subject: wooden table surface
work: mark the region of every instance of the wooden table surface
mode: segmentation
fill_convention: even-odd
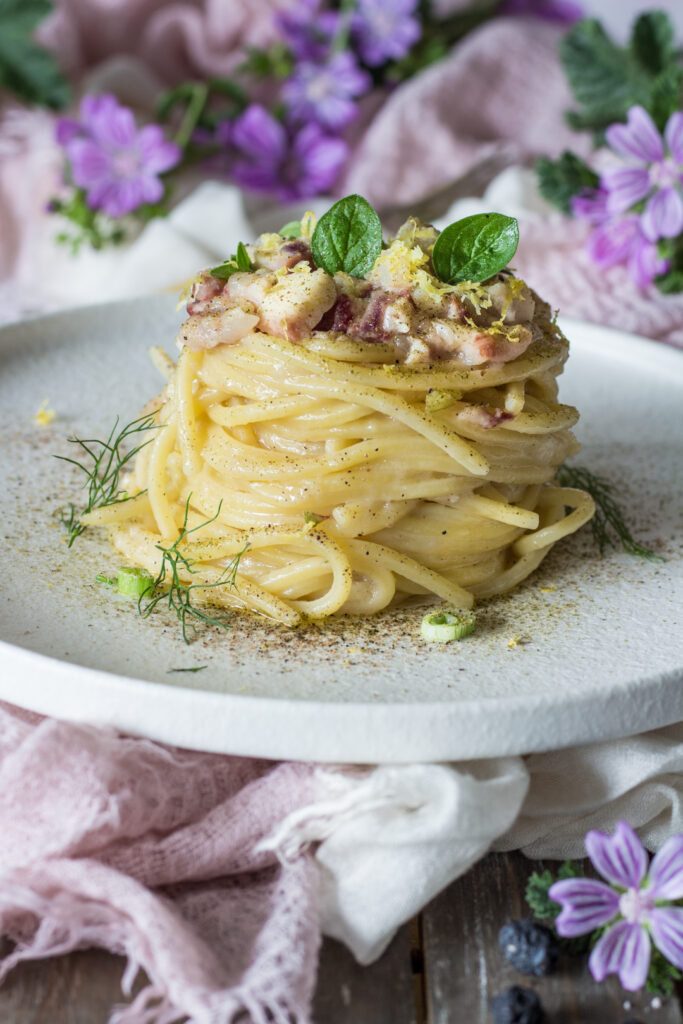
[[[513,983],[535,988],[545,1008],[548,1024],[619,1024],[628,1019],[648,1024],[683,1024],[680,995],[660,1001],[651,996],[625,993],[614,977],[601,985],[592,981],[583,958],[566,957],[554,975],[536,980],[520,975],[502,959],[497,942],[499,929],[507,919],[528,916],[523,894],[529,874],[539,865],[518,854],[489,856],[432,902],[419,917],[402,928],[382,958],[370,967],[359,967],[345,948],[332,940],[324,943],[314,1010],[314,1024],[486,1024],[490,1019],[488,999]],[[43,962],[21,964],[0,988],[0,1024],[106,1024],[111,1006],[122,1001],[119,986],[124,960],[95,949]]]

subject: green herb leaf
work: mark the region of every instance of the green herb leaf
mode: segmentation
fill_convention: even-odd
[[[284,238],[297,238],[301,236],[302,230],[301,220],[287,222],[279,231],[278,234]]]
[[[683,67],[672,63],[657,75],[652,83],[648,108],[658,128],[663,131],[670,116],[680,109],[683,89]]]
[[[591,522],[591,530],[602,556],[607,547],[616,547],[619,542],[623,550],[629,554],[641,557],[651,561],[665,561],[660,556],[634,539],[624,519],[623,514],[614,497],[614,486],[605,479],[583,467],[563,465],[557,470],[556,479],[561,486],[574,487],[585,491],[590,494],[596,504],[596,512]]]
[[[582,122],[578,125],[575,117],[571,123],[575,127],[602,129],[614,121],[625,120],[628,109],[637,102],[647,107],[650,90],[650,75],[629,50],[619,47],[609,38],[600,22],[594,19],[585,19],[577,23],[564,37],[560,45],[560,57],[572,91],[578,103],[586,109],[579,115]]]
[[[243,242],[239,242],[237,247],[236,258],[236,262],[239,270],[243,272],[249,272],[253,270],[252,264],[245,246]]]
[[[188,536],[216,520],[220,514],[222,502],[220,502],[215,515],[191,528],[187,528],[191,497],[190,493],[185,504],[183,523],[176,541],[167,547],[159,544],[155,547],[163,554],[159,571],[153,582],[138,599],[138,612],[144,619],[153,613],[160,602],[165,602],[167,607],[175,614],[180,624],[184,641],[188,645],[197,633],[197,623],[227,628],[230,620],[229,613],[210,614],[194,601],[195,592],[204,592],[220,586],[235,586],[240,559],[249,546],[248,542],[242,550],[232,558],[216,581],[212,583],[185,583],[180,574],[195,575],[195,563],[182,552],[181,546]]]
[[[545,157],[538,159],[536,165],[539,191],[546,200],[565,213],[571,214],[571,199],[589,188],[596,188],[599,183],[599,176],[581,159],[569,151],[564,151],[558,160],[554,161]]]
[[[59,109],[67,105],[70,97],[69,86],[51,54],[34,42],[32,38],[35,27],[52,10],[52,4],[47,0],[0,0],[0,85],[28,102]]]
[[[168,673],[196,673],[205,669],[209,666],[205,664],[201,665],[192,667],[181,667],[167,669]]]
[[[646,990],[652,994],[667,997],[672,995],[675,985],[682,977],[681,972],[669,962],[657,948],[653,946],[648,976],[645,985]]]
[[[376,212],[364,198],[358,195],[350,195],[338,201],[319,220],[313,233],[311,247],[315,264],[331,274],[342,271],[356,277],[364,277],[369,273],[381,251],[382,243],[382,230],[380,220]]]
[[[557,880],[550,870],[546,869],[542,872],[533,872],[529,878],[525,892],[526,902],[535,916],[541,919],[555,919],[561,909],[559,904],[550,899],[548,891],[553,884]]]
[[[662,294],[668,295],[680,293],[683,289],[683,270],[673,268],[664,274],[658,276],[655,280],[656,286]]]
[[[437,276],[448,284],[463,281],[484,281],[496,274],[508,264],[516,251],[519,239],[519,229],[517,220],[495,212],[467,217],[446,227],[437,238],[432,254],[432,260]]]
[[[222,264],[211,269],[209,272],[212,276],[226,280],[232,276],[235,272],[250,272],[254,269],[244,243],[239,242],[237,248],[237,252]]]
[[[635,57],[645,70],[656,75],[666,68],[668,64],[674,60],[676,52],[673,26],[667,14],[662,11],[655,10],[643,13],[636,20],[633,27],[631,38],[631,48]]]
[[[85,474],[88,497],[84,508],[78,513],[72,503],[59,511],[60,519],[69,536],[68,547],[72,546],[75,539],[87,528],[79,522],[81,516],[97,508],[130,500],[138,495],[128,496],[120,486],[121,474],[139,451],[151,442],[152,438],[137,444],[131,449],[125,452],[126,442],[144,432],[158,428],[153,415],[148,415],[139,418],[126,425],[117,434],[118,416],[106,440],[70,438],[70,443],[77,445],[85,456],[85,463],[63,456],[54,456],[59,460],[72,464]]]

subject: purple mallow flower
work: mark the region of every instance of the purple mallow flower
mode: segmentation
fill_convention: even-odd
[[[337,12],[320,10],[320,0],[299,0],[299,2],[289,9],[278,13],[275,17],[275,23],[287,45],[297,60],[322,60],[328,56],[332,42],[340,26],[340,16]]]
[[[641,217],[635,213],[611,217],[608,208],[609,194],[602,188],[586,190],[571,200],[572,212],[575,217],[586,221],[596,228],[586,241],[586,250],[593,261],[603,270],[622,264],[627,266],[633,280],[641,288],[649,287],[657,276],[666,273],[670,266],[668,261],[660,257],[656,243],[649,238],[644,231]]]
[[[364,62],[371,67],[378,66],[390,60],[397,60],[405,56],[415,43],[420,39],[422,32],[420,21],[415,16],[418,0],[359,0],[352,22],[352,35],[355,48]]]
[[[621,156],[631,160],[631,164],[606,170],[601,176],[601,184],[608,192],[608,211],[613,214],[622,213],[641,202],[645,203],[642,218],[643,231],[650,240],[675,237],[683,231],[683,112],[673,113],[666,124],[663,138],[646,110],[639,105],[629,109],[627,124],[612,124],[606,131],[606,139],[610,147]]]
[[[165,139],[161,127],[153,124],[137,129],[132,111],[120,105],[112,95],[107,94],[100,96],[85,96],[80,107],[80,119],[58,119],[55,137],[65,150],[74,184],[86,190],[86,201],[91,208],[101,210],[111,217],[120,218],[144,204],[158,202],[165,191],[159,175],[176,166],[181,157],[181,148]]]
[[[348,156],[348,146],[343,140],[325,133],[318,124],[312,123],[299,127],[283,124],[261,105],[253,103],[230,127],[230,143],[234,156],[231,168],[232,177],[238,184],[256,191],[270,192],[282,200],[301,198],[319,194],[329,189],[337,177]]]
[[[288,113],[296,122],[316,121],[324,127],[334,130],[343,129],[356,115],[356,105],[353,100],[369,90],[372,85],[370,75],[359,67],[350,52],[334,54],[324,63],[302,62],[283,88],[283,98],[288,107]]]
[[[675,967],[683,969],[683,908],[666,905],[683,897],[683,834],[670,838],[654,857],[648,869],[648,856],[636,833],[627,822],[619,822],[612,838],[599,831],[590,831],[585,838],[586,851],[594,867],[610,885],[587,878],[573,878],[556,882],[549,890],[549,897],[563,906],[555,922],[557,933],[565,937],[574,937],[608,926],[590,955],[589,967],[594,978],[601,982],[608,974],[617,973],[624,989],[634,991],[642,988],[648,976],[652,942]]]

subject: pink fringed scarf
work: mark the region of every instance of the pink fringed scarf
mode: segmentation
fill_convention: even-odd
[[[122,988],[128,993],[140,967],[151,980],[131,1005],[114,1011],[115,1024],[168,1024],[186,1015],[196,1024],[227,1024],[241,1011],[247,1011],[255,1024],[308,1022],[319,942],[315,868],[307,855],[282,866],[272,853],[258,852],[258,845],[288,813],[311,800],[315,789],[311,767],[180,751],[102,730],[29,716],[5,704],[0,712],[0,929],[18,944],[0,967],[1,978],[20,960],[46,957],[96,945],[128,957]]]

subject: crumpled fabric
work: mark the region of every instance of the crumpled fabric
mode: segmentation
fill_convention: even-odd
[[[683,829],[683,724],[638,736],[556,752],[450,764],[351,767],[285,763],[185,751],[103,729],[42,718],[7,705],[0,705],[0,927],[17,945],[0,963],[0,980],[21,960],[47,957],[98,945],[128,958],[121,989],[128,995],[140,967],[150,981],[129,1005],[113,1009],[111,1024],[169,1024],[186,1015],[193,1024],[230,1024],[244,1012],[254,1024],[309,1024],[321,931],[346,943],[362,964],[379,957],[397,928],[490,849],[521,849],[531,857],[582,857],[584,833],[591,827],[611,829],[620,818],[632,821],[651,850]]]

